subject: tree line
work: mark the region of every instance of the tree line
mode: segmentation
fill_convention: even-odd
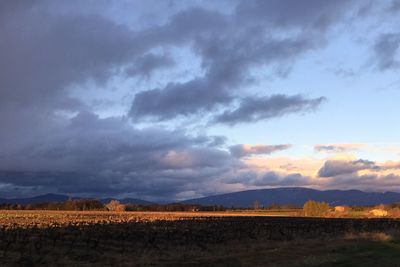
[[[213,205],[207,206],[191,204],[174,203],[170,204],[152,204],[148,205],[134,204],[123,204],[116,200],[112,200],[108,203],[105,204],[95,199],[70,199],[64,202],[52,202],[25,204],[8,204],[6,203],[0,204],[0,210],[54,210],[77,211],[140,211],[167,212],[184,212],[207,211],[245,210],[250,210],[247,208],[239,208],[233,207],[227,208],[221,205]],[[300,210],[301,215],[313,217],[322,217],[335,215],[335,209],[330,207],[328,203],[309,200],[300,208],[290,204],[284,205],[273,204],[264,208],[257,200],[253,206],[253,210],[280,210],[295,209]],[[373,209],[386,210],[388,215],[394,217],[400,217],[400,203],[393,203],[393,204],[374,206],[376,207],[358,206],[343,206],[341,213],[342,215],[350,212],[367,212]]]
[[[108,203],[104,204],[98,200],[94,199],[70,199],[64,202],[50,202],[26,204],[12,204],[6,203],[0,204],[0,210],[55,210],[78,211],[167,211],[171,212],[176,211],[224,211],[227,209],[220,205],[214,205],[206,206],[176,203],[168,204],[152,204],[148,205],[134,204],[123,204],[116,200],[112,200]]]

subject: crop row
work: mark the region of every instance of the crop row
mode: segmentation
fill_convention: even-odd
[[[283,241],[314,238],[327,239],[352,233],[400,231],[400,221],[391,219],[343,219],[321,218],[259,217],[228,217],[181,217],[174,215],[179,220],[166,220],[130,219],[119,218],[120,221],[103,219],[101,214],[98,222],[76,220],[63,223],[57,223],[49,219],[50,224],[45,227],[42,223],[40,228],[34,224],[35,218],[27,216],[25,224],[12,223],[2,224],[0,231],[0,260],[4,262],[22,262],[28,259],[33,262],[24,264],[27,265],[34,263],[40,265],[50,262],[56,265],[58,260],[67,258],[101,260],[104,255],[113,255],[119,259],[127,255],[135,255],[139,256],[150,251],[160,253],[170,250],[183,250],[189,248],[205,251],[209,250],[216,246],[240,243]],[[59,217],[64,219],[66,215]]]

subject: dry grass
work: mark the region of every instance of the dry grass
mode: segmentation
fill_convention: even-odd
[[[337,266],[400,266],[400,246],[398,242],[400,221],[388,219],[351,219],[329,218],[277,217],[263,211],[211,212],[116,212],[36,211],[0,211],[0,266],[192,266]]]
[[[120,212],[98,211],[56,211],[34,210],[0,210],[0,225],[18,225],[22,226],[29,225],[35,225],[38,227],[47,227],[48,225],[57,226],[63,226],[72,223],[85,223],[89,224],[98,223],[119,223],[145,221],[152,221],[163,220],[170,221],[188,219],[198,219],[214,217],[237,217],[284,216],[293,216],[296,211],[239,211],[213,212]]]

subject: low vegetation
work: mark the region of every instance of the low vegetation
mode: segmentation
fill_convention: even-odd
[[[97,200],[93,199],[71,199],[64,202],[51,202],[31,204],[24,205],[4,203],[0,204],[0,210],[57,210],[64,211],[62,210],[71,211],[153,211],[160,212],[164,211],[169,212],[198,211],[224,211],[228,210],[222,206],[215,205],[211,206],[207,206],[186,204],[176,203],[160,205],[160,204],[143,205],[137,204],[123,204],[116,200],[112,200],[108,203],[104,204]]]
[[[318,217],[322,217],[328,215],[330,208],[328,204],[324,202],[319,202],[311,200],[305,203],[303,209],[305,217],[306,216]]]
[[[353,252],[361,256],[366,250],[376,247],[378,252],[386,255],[393,254],[392,261],[400,258],[395,254],[400,252],[397,242],[397,234],[400,228],[400,220],[383,218],[365,219],[286,217],[267,217],[255,211],[246,213],[214,212],[159,212],[59,211],[2,211],[0,215],[0,261],[3,266],[86,266],[92,265],[103,266],[146,266],[150,265],[173,266],[267,266],[271,265],[290,266],[309,266],[350,261],[351,248],[355,246],[363,248]]]
[[[400,219],[400,205],[396,204],[367,207],[330,206],[326,203],[309,200],[302,209],[289,205],[273,205],[263,208],[259,202],[250,209],[229,209],[219,206],[205,206],[181,204],[155,205],[146,205],[124,204],[114,200],[104,204],[96,200],[80,200],[67,200],[62,203],[46,203],[30,205],[3,205],[0,214],[0,266],[189,266],[346,266],[400,266]],[[377,262],[378,257],[384,258]]]
[[[216,205],[206,206],[180,203],[143,205],[139,204],[123,204],[116,200],[112,200],[108,203],[104,204],[97,200],[93,199],[71,199],[64,202],[60,202],[40,203],[23,205],[17,204],[8,204],[6,203],[0,204],[0,210],[47,210],[70,211],[116,211],[121,212],[125,211],[132,212],[205,212],[238,212],[236,213],[256,212],[259,214],[274,216],[291,216],[322,217],[347,217],[352,218],[363,217],[381,217],[400,218],[400,203],[395,203],[386,205],[370,206],[336,206],[330,207],[326,202],[319,202],[311,200],[306,202],[302,208],[289,204],[282,205],[274,204],[264,207],[257,201],[254,202],[253,209],[240,208],[234,207],[227,208],[222,206]]]

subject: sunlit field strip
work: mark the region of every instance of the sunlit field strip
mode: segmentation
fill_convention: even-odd
[[[251,216],[255,217],[264,216],[295,216],[297,211],[240,211],[218,212],[119,212],[97,211],[49,211],[23,210],[19,211],[11,210],[2,210],[0,213],[0,225],[3,226],[9,225],[20,226],[28,226],[45,227],[50,225],[53,226],[62,226],[76,223],[85,224],[102,223],[100,224],[134,222],[163,220],[170,221],[186,219],[197,219],[215,217],[246,217]]]

